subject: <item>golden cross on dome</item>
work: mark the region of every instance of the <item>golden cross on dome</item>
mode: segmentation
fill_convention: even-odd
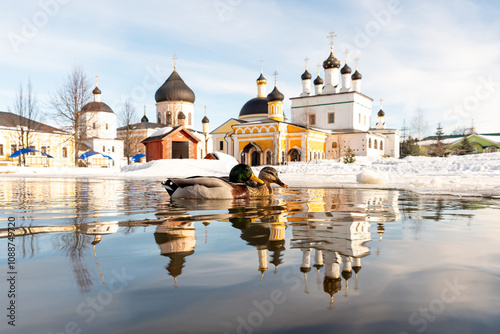
[[[204,114],[206,117],[206,111],[207,107],[205,105],[204,107]]]
[[[96,87],[98,87],[98,75],[96,75]]]
[[[335,31],[331,30],[327,37],[328,38],[330,39],[330,44],[332,50],[333,48],[333,40],[337,35],[333,32]]]
[[[277,77],[279,73],[275,70],[273,74],[275,78],[275,87],[277,83]]]
[[[144,105],[144,117],[146,114],[146,105]]]
[[[321,65],[319,62],[317,65],[318,73],[318,77],[320,75],[320,71]]]
[[[382,109],[383,98],[382,100],[382,98],[378,101],[380,101],[380,109]]]
[[[356,71],[358,68],[358,63],[360,59],[358,58],[360,57],[357,57],[354,59],[356,63]]]
[[[307,67],[309,59],[307,56],[304,60],[305,62],[305,67],[307,71]]]
[[[174,62],[174,70],[176,70],[176,62],[178,58],[176,54],[174,54],[172,58]]]
[[[344,53],[345,57],[345,62],[347,62],[347,58],[349,53],[349,51],[347,48]]]
[[[261,66],[261,74],[263,71],[263,62],[264,62],[261,58],[260,62]]]

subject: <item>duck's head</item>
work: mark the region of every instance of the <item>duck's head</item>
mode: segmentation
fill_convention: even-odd
[[[235,183],[245,183],[245,182],[250,180],[261,184],[265,183],[262,180],[255,176],[253,172],[252,171],[251,167],[245,164],[239,164],[237,165],[231,169],[229,176],[229,181]]]
[[[272,167],[265,167],[260,171],[259,176],[259,178],[265,182],[268,183],[275,183],[282,187],[287,188],[288,186],[282,182],[278,176],[278,173],[276,169]]]

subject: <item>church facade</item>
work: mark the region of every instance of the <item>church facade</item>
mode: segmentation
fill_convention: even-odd
[[[383,108],[377,113],[377,122],[375,128],[371,128],[372,120],[372,99],[361,92],[362,77],[357,68],[353,75],[351,69],[346,63],[340,70],[340,61],[334,56],[332,45],[329,57],[323,62],[324,80],[319,76],[311,83],[312,77],[307,68],[301,77],[302,91],[299,96],[291,98],[291,121],[286,120],[283,111],[283,94],[278,90],[276,80],[273,91],[266,96],[266,80],[262,72],[257,80],[257,96],[246,103],[240,111],[238,119],[231,118],[212,132],[214,143],[214,150],[232,155],[241,162],[253,165],[285,163],[295,161],[311,161],[317,159],[338,159],[345,155],[349,148],[358,156],[382,156],[399,157],[399,130],[386,128]],[[310,88],[314,85],[314,93]]]

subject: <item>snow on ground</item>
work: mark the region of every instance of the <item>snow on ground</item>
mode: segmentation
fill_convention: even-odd
[[[444,158],[420,157],[408,157],[404,159],[357,157],[355,163],[349,164],[328,160],[319,160],[307,163],[298,162],[276,167],[280,173],[281,179],[291,187],[351,187],[397,189],[406,189],[422,193],[447,194],[466,196],[483,196],[500,198],[500,152],[494,153],[460,156],[452,156]],[[54,177],[86,177],[144,179],[162,180],[168,177],[184,177],[198,175],[228,176],[230,170],[237,162],[233,157],[220,153],[220,160],[190,160],[186,159],[160,160],[126,166],[121,169],[95,168],[41,168],[19,167],[0,167],[0,176]],[[261,168],[257,167],[253,169],[257,173]]]

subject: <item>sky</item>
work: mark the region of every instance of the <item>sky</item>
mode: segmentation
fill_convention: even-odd
[[[12,109],[19,86],[31,82],[46,123],[56,125],[61,124],[51,114],[48,102],[75,66],[80,66],[92,81],[98,75],[103,101],[119,114],[128,98],[135,107],[139,119],[145,111],[151,122],[155,120],[155,93],[172,72],[174,64],[173,55],[177,55],[177,70],[186,83],[196,93],[194,127],[200,131],[205,105],[212,130],[231,117],[237,118],[241,107],[257,94],[256,80],[260,73],[262,59],[263,72],[268,81],[267,92],[271,92],[276,71],[278,88],[285,96],[284,106],[285,116],[290,117],[290,98],[299,96],[302,89],[300,77],[305,67],[305,57],[309,58],[308,69],[316,78],[318,65],[328,57],[330,48],[329,31],[335,31],[333,52],[343,65],[346,59],[349,66],[355,68],[355,58],[359,58],[358,68],[362,76],[362,93],[373,99],[372,127],[382,99],[388,128],[409,128],[408,132],[416,132],[411,126],[419,116],[424,122],[422,135],[433,134],[440,122],[446,135],[459,128],[474,126],[479,133],[500,132],[500,5],[497,1],[391,0],[316,1],[282,0],[190,0],[178,1],[162,0],[122,1],[27,0],[3,2],[0,14],[0,112]],[[322,67],[319,75],[324,78]]]

